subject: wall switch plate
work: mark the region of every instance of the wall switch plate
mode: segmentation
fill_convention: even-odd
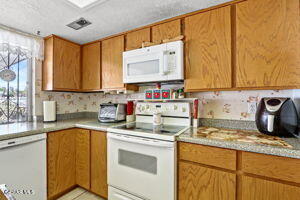
[[[255,114],[257,109],[257,103],[255,102],[248,102],[248,113],[251,114]]]

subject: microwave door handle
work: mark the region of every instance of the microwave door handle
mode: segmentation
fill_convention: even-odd
[[[169,56],[169,51],[167,50],[168,51],[164,51],[164,60],[163,71],[165,75],[168,71]]]
[[[169,51],[162,51],[161,56],[161,60],[160,58],[161,62],[160,63],[159,74],[162,76],[166,75],[167,71],[166,70],[166,66],[168,62],[167,57],[167,52]]]
[[[151,146],[165,148],[172,148],[174,147],[174,143],[170,142],[160,141],[156,141],[144,139],[140,139],[135,137],[126,136],[110,133],[108,134],[108,138],[117,140],[126,142],[133,143],[141,144]]]

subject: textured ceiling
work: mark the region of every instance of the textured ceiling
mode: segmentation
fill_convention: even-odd
[[[55,34],[71,40],[80,44],[88,42],[145,25],[190,12],[230,1],[231,0],[107,0],[93,7],[86,9],[81,9],[68,3],[64,0],[0,0],[0,24],[15,28],[25,32],[35,34],[38,30],[41,31],[41,36],[46,36],[51,34]],[[92,25],[77,31],[65,26],[69,23],[80,18],[81,16],[92,22]]]

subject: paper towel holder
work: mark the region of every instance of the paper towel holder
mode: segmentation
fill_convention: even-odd
[[[43,122],[55,122],[56,120],[56,101],[43,101]]]

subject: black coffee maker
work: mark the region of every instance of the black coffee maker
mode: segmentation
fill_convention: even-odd
[[[298,136],[298,114],[295,106],[293,102],[290,98],[262,98],[258,106],[256,114],[256,119],[255,119],[257,127],[259,131],[266,134],[275,136],[284,137]]]

